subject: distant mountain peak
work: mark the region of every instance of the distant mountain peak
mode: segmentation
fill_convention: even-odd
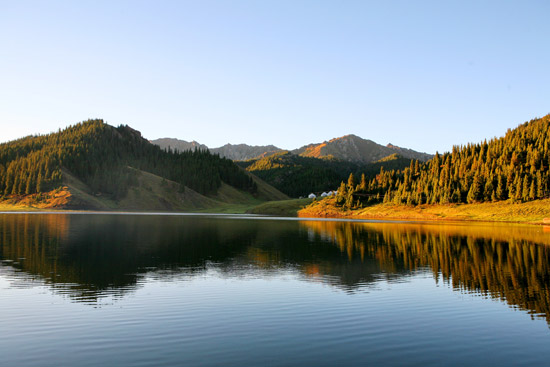
[[[195,141],[194,140],[190,142],[183,140],[171,138],[160,138],[162,139],[151,140],[150,142],[161,147],[162,149],[167,150],[168,148],[182,152],[184,151],[197,149],[202,150],[208,150],[208,147]]]
[[[389,144],[386,146],[381,145],[371,140],[365,139],[353,134],[349,134],[326,141],[322,143],[307,145],[293,151],[292,153],[307,157],[320,158],[326,158],[330,157],[334,159],[362,163],[369,163],[378,161],[386,157],[396,153],[406,158],[425,161],[431,158],[431,155],[409,149],[399,147]]]
[[[239,161],[252,159],[270,155],[279,152],[283,150],[273,145],[261,146],[253,146],[245,144],[239,144],[235,145],[229,143],[221,147],[210,149],[211,153],[216,153],[223,157],[230,159]]]

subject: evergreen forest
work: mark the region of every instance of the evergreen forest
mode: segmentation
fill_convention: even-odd
[[[205,151],[199,150],[182,152],[166,151],[142,138],[140,133],[126,125],[115,127],[109,125],[100,120],[89,120],[48,135],[31,136],[0,144],[0,196],[23,195],[46,192],[62,186],[64,172],[68,171],[89,186],[94,193],[106,195],[115,199],[123,197],[135,179],[136,171],[131,168],[148,172],[179,183],[205,195],[215,194],[223,182],[239,189],[254,193],[257,189],[256,184],[249,175],[231,161]]]
[[[341,181],[346,179],[351,171],[357,175],[362,172],[369,176],[373,176],[380,171],[381,166],[387,169],[402,169],[408,166],[412,160],[393,154],[377,162],[369,164],[359,164],[354,162],[323,158],[303,157],[286,151],[282,151],[259,159],[235,162],[240,166],[251,172],[290,197],[306,196],[310,193],[319,194],[337,187]]]
[[[506,133],[504,137],[496,138],[477,144],[470,144],[463,146],[454,146],[451,152],[436,155],[428,162],[411,161],[408,167],[399,170],[381,168],[377,175],[362,174],[360,180],[357,174],[351,173],[346,182],[341,182],[336,199],[338,205],[348,209],[358,208],[379,202],[411,205],[491,202],[507,200],[521,202],[550,197],[550,114],[542,118],[531,120]]]

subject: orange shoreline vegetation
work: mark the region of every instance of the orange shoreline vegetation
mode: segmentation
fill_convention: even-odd
[[[0,200],[0,209],[5,210],[11,210],[62,209],[66,208],[70,203],[72,195],[67,186],[65,186],[48,192],[28,195],[9,195]]]
[[[314,202],[297,212],[298,217],[311,218],[336,218],[359,219],[403,220],[424,221],[475,221],[508,222],[539,224],[550,224],[550,199],[536,200],[523,203],[500,202],[467,204],[439,204],[412,206],[388,204],[380,204],[352,210],[345,210],[337,206],[334,198],[328,198]]]
[[[284,216],[290,216],[290,212],[296,213],[296,216],[306,218],[376,219],[381,220],[432,221],[467,221],[519,223],[544,225],[545,232],[550,233],[550,199],[536,200],[523,203],[513,203],[505,201],[490,203],[466,204],[438,204],[414,206],[387,204],[380,204],[352,210],[345,210],[337,206],[334,198],[326,198],[321,200],[313,201],[310,205],[307,200],[268,201],[264,204],[270,207],[279,204],[289,206],[284,212],[276,212],[264,211],[261,204],[247,211],[251,213]],[[79,209],[74,205],[77,201],[71,193],[69,188],[65,186],[42,194],[22,195],[10,195],[0,199],[0,210],[8,211],[37,210],[69,210]],[[78,208],[85,211],[86,207]]]

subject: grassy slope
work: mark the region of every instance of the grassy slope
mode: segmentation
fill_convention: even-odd
[[[293,217],[297,216],[298,211],[302,209],[311,203],[313,199],[309,199],[295,199],[275,201],[271,201],[263,203],[247,211],[247,213],[254,214],[261,214],[283,216],[289,217]]]
[[[258,195],[254,196],[249,193],[239,190],[223,183],[215,197],[206,197],[186,187],[181,193],[179,184],[147,172],[136,170],[137,179],[133,186],[129,188],[127,195],[120,200],[116,201],[104,196],[93,195],[88,186],[64,169],[63,174],[63,189],[50,192],[42,195],[40,200],[38,195],[32,195],[21,197],[10,197],[0,202],[0,210],[5,211],[51,210],[98,210],[161,211],[171,211],[192,212],[196,211],[230,213],[244,213],[249,209],[267,200],[279,199],[288,197],[260,180],[254,177],[258,185]]]
[[[15,196],[11,195],[8,197],[0,200],[0,211],[37,211],[59,207],[61,207],[67,204],[71,197],[71,195],[66,186],[57,190],[53,190],[49,192],[43,193],[40,195],[36,194],[24,196]]]
[[[247,171],[245,171],[248,175],[252,177],[258,188],[257,193],[258,198],[269,201],[276,200],[286,200],[290,199],[288,196],[269,184],[255,175]]]
[[[499,202],[493,203],[438,205],[423,205],[414,207],[402,205],[380,204],[361,209],[346,211],[334,205],[334,198],[314,202],[314,203],[298,212],[298,217],[335,217],[357,219],[437,220],[462,220],[542,223],[545,218],[550,218],[550,199],[539,200],[522,203]]]

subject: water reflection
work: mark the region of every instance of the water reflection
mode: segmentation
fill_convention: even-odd
[[[358,224],[331,222],[307,222],[303,223],[321,238],[324,238],[339,247],[342,253],[346,253],[350,261],[355,258],[368,259],[375,259],[383,271],[394,273],[404,269],[413,270],[428,266],[437,282],[440,278],[458,290],[480,294],[505,301],[511,306],[527,310],[533,315],[545,316],[550,321],[550,236],[542,227],[538,228],[512,225],[438,224],[425,225],[406,223],[362,223]]]
[[[199,217],[95,215],[50,215],[0,214],[0,242],[1,275],[9,280],[12,286],[30,287],[37,281],[78,301],[95,302],[103,296],[121,297],[139,287],[147,275],[157,278],[192,277],[213,269],[226,277],[266,277],[289,271],[304,279],[323,282],[350,292],[364,291],[382,279],[394,282],[407,281],[407,277],[418,272],[425,272],[433,275],[437,282],[444,282],[459,290],[504,300],[510,305],[550,319],[549,267],[550,263],[550,235],[541,228],[510,226],[373,223],[273,221]]]

